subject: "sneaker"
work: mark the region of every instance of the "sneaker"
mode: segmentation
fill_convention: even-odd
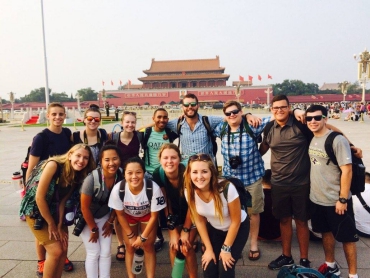
[[[294,259],[293,261],[292,257],[288,257],[282,254],[275,260],[271,262],[270,263],[268,266],[269,269],[274,270],[278,270],[282,268],[284,266],[292,266],[294,263]]]
[[[68,258],[66,258],[64,266],[64,271],[69,272],[73,270],[74,269],[73,264]]]
[[[159,238],[157,237],[154,244],[155,252],[160,252],[158,251],[162,250],[164,241],[164,238]]]
[[[38,277],[43,277],[43,272],[45,260],[40,260],[42,261],[38,261],[36,274],[37,274]]]
[[[340,270],[336,263],[335,262],[335,267],[333,268],[330,267],[325,263],[321,265],[318,269],[319,272],[326,276],[328,275],[326,274],[334,274],[338,276],[341,274]]]
[[[306,268],[310,268],[310,264],[311,262],[307,259],[300,259],[300,261],[299,265],[304,267]]]

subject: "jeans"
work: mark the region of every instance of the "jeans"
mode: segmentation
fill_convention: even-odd
[[[99,237],[97,243],[89,242],[91,232],[87,224],[80,235],[82,239],[85,246],[86,252],[85,270],[86,272],[87,278],[110,278],[111,260],[111,242],[112,236],[104,238],[102,235],[102,228],[105,223],[108,219],[110,214],[109,213],[103,217],[99,219],[95,219],[96,224],[99,229]]]
[[[212,247],[216,257],[217,263],[215,264],[211,261],[204,272],[204,278],[231,278],[235,277],[235,266],[238,260],[247,241],[249,235],[250,225],[250,221],[248,216],[240,225],[237,235],[232,246],[231,251],[232,257],[236,260],[232,268],[228,268],[226,272],[221,261],[219,261],[219,255],[221,251],[221,248],[227,235],[227,231],[218,230],[213,227],[207,222],[207,228]]]

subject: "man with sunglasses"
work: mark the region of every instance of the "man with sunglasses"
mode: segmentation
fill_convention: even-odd
[[[260,215],[264,210],[264,197],[262,185],[262,178],[264,175],[264,163],[258,149],[256,140],[261,134],[264,128],[269,121],[271,117],[262,118],[262,123],[256,128],[248,126],[248,123],[243,119],[242,108],[239,102],[231,100],[225,103],[223,107],[223,111],[226,117],[226,122],[221,122],[215,129],[214,134],[221,139],[221,152],[224,160],[222,175],[227,176],[236,177],[242,181],[246,190],[252,195],[252,212],[250,216],[251,221],[250,226],[250,250],[248,256],[249,260],[254,261],[260,259],[260,252],[257,240],[259,231],[260,219]]]
[[[311,163],[310,180],[311,219],[314,232],[322,233],[322,240],[325,257],[325,263],[319,267],[319,271],[325,275],[328,273],[333,274],[340,275],[340,271],[338,266],[335,262],[335,247],[336,241],[342,242],[345,255],[347,261],[350,278],[357,278],[357,260],[356,243],[359,239],[356,230],[354,219],[353,206],[350,189],[352,174],[352,165],[350,144],[344,136],[340,135],[336,136],[333,142],[333,148],[338,164],[328,163],[328,155],[325,150],[325,142],[329,135],[332,131],[327,128],[327,112],[326,108],[320,105],[311,105],[306,112],[306,120],[308,128],[313,132],[314,136],[309,146],[308,151]]]

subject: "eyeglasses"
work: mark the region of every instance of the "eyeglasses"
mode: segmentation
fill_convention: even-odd
[[[90,122],[94,120],[96,122],[100,122],[101,118],[100,120],[100,117],[96,117],[88,116],[84,118],[86,119],[86,120]]]
[[[199,154],[193,155],[189,157],[189,161],[212,161],[211,157],[207,154],[202,153],[204,154]]]
[[[193,107],[197,106],[197,102],[192,102],[190,103],[183,103],[184,108],[185,107],[189,107],[189,106]]]
[[[136,116],[136,112],[126,111],[124,111],[123,114],[126,115],[131,115]]]
[[[316,120],[314,121],[320,121],[324,118],[326,118],[326,116],[322,115],[319,115],[315,116],[306,116],[305,118],[307,122],[313,121],[311,120],[314,119]]]
[[[228,112],[223,113],[227,116],[231,116],[231,114],[235,115],[239,113],[241,111],[238,109],[233,110]]]
[[[275,111],[281,110],[285,110],[289,107],[287,106],[275,106],[277,107],[272,107],[272,110]]]

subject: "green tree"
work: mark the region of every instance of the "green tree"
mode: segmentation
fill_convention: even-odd
[[[60,93],[52,93],[50,97],[50,101],[53,102],[67,102],[71,100],[69,99],[68,95],[64,92]]]
[[[30,93],[31,94],[25,95],[26,96],[20,98],[21,102],[45,102],[45,87],[40,87],[40,88],[32,90]],[[51,89],[49,89],[49,99],[50,97]]]
[[[77,91],[81,99],[79,100],[84,101],[93,101],[97,100],[98,94],[98,93],[93,90],[89,87],[87,88],[81,89]]]
[[[314,95],[318,93],[319,93],[319,87],[317,84],[313,83],[305,83],[300,80],[285,80],[281,83],[279,83],[272,85],[273,89],[274,95]]]

